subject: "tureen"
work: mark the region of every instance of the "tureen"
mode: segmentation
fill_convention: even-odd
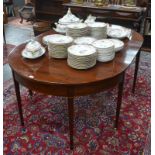
[[[65,15],[60,19],[59,19],[58,23],[61,24],[66,25],[71,23],[80,22],[81,20],[73,14],[71,13],[71,9],[69,8],[66,15]]]
[[[60,19],[59,19],[58,23],[56,23],[55,22],[56,28],[55,30],[61,32],[66,32],[67,25],[71,24],[76,23],[82,22],[82,20],[81,20],[73,14],[71,13],[71,9],[69,8],[66,15],[65,15]]]

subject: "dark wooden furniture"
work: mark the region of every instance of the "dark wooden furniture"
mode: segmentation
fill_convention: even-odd
[[[151,0],[148,0],[147,7],[145,14],[144,23],[144,32],[143,30],[144,42],[142,48],[143,50],[148,51],[150,52],[151,50]]]
[[[48,52],[43,56],[37,59],[33,60],[26,59],[21,56],[21,52],[25,47],[25,43],[20,45],[10,54],[8,58],[10,66],[12,70],[15,87],[16,94],[20,117],[21,125],[24,125],[24,123],[20,93],[19,84],[21,84],[31,90],[47,94],[59,96],[64,96],[68,98],[68,110],[69,120],[70,142],[70,148],[73,149],[74,143],[73,144],[74,112],[74,97],[87,95],[92,93],[96,93],[115,86],[118,85],[118,97],[116,111],[116,117],[115,126],[117,129],[118,125],[119,115],[121,106],[123,91],[124,76],[126,70],[140,51],[143,41],[143,37],[138,33],[134,31],[131,40],[125,39],[125,45],[124,49],[117,53],[113,61],[105,63],[97,62],[96,66],[90,69],[86,70],[76,70],[68,66],[66,59],[49,59]],[[42,37],[49,34],[53,33],[55,32],[49,31],[35,38],[40,42],[42,41]]]
[[[121,6],[111,5],[98,7],[94,5],[83,4],[69,3],[68,3],[63,4],[63,5],[66,11],[69,8],[71,8],[72,12],[78,16],[82,18],[86,18],[89,14],[91,14],[95,16],[97,16],[97,20],[100,21],[107,22],[112,24],[116,24],[131,28],[139,32],[140,32],[141,24],[141,23],[143,19],[143,15],[146,9],[139,7],[139,9],[130,9],[124,8]]]
[[[35,17],[34,12],[34,7],[30,5],[25,5],[25,6],[18,10],[19,14],[19,15],[21,19],[20,23],[24,22],[23,21],[24,18],[27,22],[29,21],[34,22]]]
[[[50,30],[51,28],[51,23],[49,22],[42,21],[44,22],[40,21],[42,22],[36,22],[33,24],[33,28],[34,34],[35,36],[40,35],[40,34]]]
[[[54,22],[56,21],[63,16],[64,12],[63,11],[63,6],[62,4],[66,2],[68,2],[71,0],[34,0],[35,9],[36,19],[39,20],[50,21]]]

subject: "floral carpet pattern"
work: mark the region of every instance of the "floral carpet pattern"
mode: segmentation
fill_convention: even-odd
[[[67,99],[63,97],[47,96],[35,92],[32,99],[30,99],[27,88],[22,87],[22,101],[25,125],[24,128],[20,126],[20,122],[18,112],[13,83],[11,80],[4,83],[4,150],[4,154],[7,155],[140,155],[143,150],[146,146],[146,138],[150,127],[151,107],[151,91],[150,80],[151,76],[150,69],[151,66],[150,61],[150,53],[141,52],[141,57],[135,94],[131,93],[133,80],[134,62],[127,71],[125,79],[123,99],[120,115],[118,130],[114,129],[115,114],[117,95],[117,88],[111,89],[100,93],[82,97],[75,98],[74,103],[75,112],[74,133],[74,139],[75,147],[73,151],[70,150],[69,145],[68,111],[67,110]]]

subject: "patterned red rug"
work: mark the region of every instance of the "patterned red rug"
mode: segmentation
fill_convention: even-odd
[[[150,54],[143,52],[141,56],[140,68],[138,74],[138,80],[135,94],[131,93],[133,78],[133,74],[134,64],[127,71],[125,81],[125,85],[118,130],[113,129],[115,115],[117,92],[116,88],[92,95],[75,98],[75,140],[74,138],[75,146],[74,151],[69,150],[68,122],[67,101],[65,97],[45,96],[42,94],[35,93],[32,100],[30,100],[27,89],[22,86],[22,100],[25,124],[25,128],[22,128],[20,125],[16,99],[12,80],[8,81],[4,83],[4,150],[4,154],[11,155],[52,155],[72,155],[70,154],[79,155],[140,155],[143,150],[146,146],[150,147],[146,141],[146,139],[150,125],[151,110],[150,99]]]
[[[7,56],[8,58],[9,53],[16,47],[15,45],[7,44],[3,44],[3,65],[7,63],[8,61]]]

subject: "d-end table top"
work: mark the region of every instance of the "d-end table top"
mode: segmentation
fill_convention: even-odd
[[[132,62],[142,45],[143,41],[143,37],[138,33],[134,31],[133,30],[132,40],[124,39],[125,45],[124,49],[117,53],[116,54],[114,60],[111,61],[106,63],[98,62],[97,63],[95,67],[85,70],[78,70],[74,69],[67,65],[67,60],[65,59],[58,59],[50,58],[49,59],[47,47],[46,49],[46,53],[42,57],[35,59],[31,60],[23,58],[21,54],[22,51],[25,47],[26,43],[24,43],[16,47],[10,54],[8,58],[11,68],[19,75],[20,75],[26,79],[51,85],[81,85],[85,84],[98,82],[113,78],[114,77],[120,74],[125,71]],[[54,31],[49,31],[35,38],[41,43],[42,43],[42,38],[43,36],[55,33]]]

